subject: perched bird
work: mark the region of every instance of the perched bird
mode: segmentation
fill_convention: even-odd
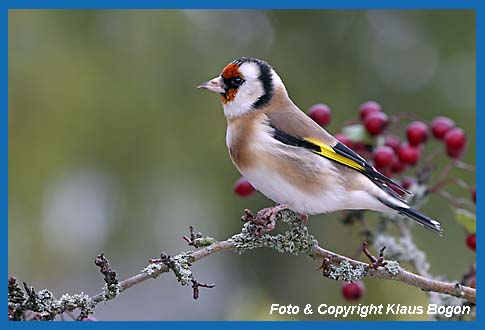
[[[303,215],[326,213],[342,210],[365,209],[387,213],[399,213],[408,217],[434,232],[442,233],[440,223],[426,216],[408,205],[401,195],[410,193],[397,183],[380,173],[362,157],[340,142],[312,120],[292,102],[280,77],[268,63],[259,59],[243,57],[228,64],[219,76],[197,86],[220,94],[223,108],[227,123],[226,143],[233,163],[243,176],[260,192],[277,203]]]

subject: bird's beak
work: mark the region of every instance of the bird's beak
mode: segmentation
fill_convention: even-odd
[[[224,88],[224,83],[221,77],[217,77],[212,79],[197,86],[197,88],[200,88],[208,90],[213,92],[220,93],[222,94],[226,92]]]

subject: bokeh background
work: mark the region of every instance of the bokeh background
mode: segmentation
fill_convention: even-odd
[[[59,297],[63,292],[96,294],[104,283],[93,261],[97,254],[104,251],[122,279],[135,273],[162,250],[170,254],[189,249],[181,238],[190,226],[221,240],[240,230],[242,210],[247,207],[256,210],[273,204],[259,194],[244,200],[232,193],[233,183],[239,176],[228,156],[225,144],[225,119],[217,96],[195,89],[196,85],[218,74],[226,63],[244,55],[269,60],[283,79],[293,100],[303,109],[322,101],[333,108],[333,121],[328,128],[333,133],[344,121],[357,118],[358,104],[370,99],[380,102],[387,113],[410,112],[430,121],[436,114],[449,116],[468,133],[469,147],[463,160],[475,164],[475,15],[473,11],[207,11],[192,10],[116,11],[10,10],[9,21],[9,273],[38,288],[48,287]],[[214,289],[202,291],[198,301],[193,301],[191,287],[182,287],[168,274],[130,289],[115,300],[97,308],[96,317],[101,320],[260,319],[285,318],[267,315],[271,304],[346,304],[340,293],[340,283],[323,278],[312,260],[260,249],[239,256],[231,252],[216,254],[192,267],[199,281],[217,283]],[[417,245],[428,253],[432,273],[457,280],[474,260],[474,254],[465,247],[463,229],[455,222],[450,204],[432,195],[423,210],[441,221],[446,232],[443,238],[417,227],[413,228]],[[335,214],[310,218],[309,229],[326,248],[352,256],[362,243],[357,230],[342,225]],[[366,279],[366,293],[361,303],[399,303],[407,305],[427,304],[426,293],[399,283]],[[473,184],[475,175],[455,170],[452,174]],[[379,316],[383,319],[427,319],[423,316]],[[319,314],[303,319],[324,319]],[[454,191],[468,199],[468,192]],[[370,212],[370,224],[375,218]]]

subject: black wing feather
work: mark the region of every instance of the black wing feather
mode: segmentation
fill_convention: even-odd
[[[388,193],[397,199],[402,200],[402,197],[389,186],[392,185],[404,193],[410,194],[411,193],[399,185],[399,184],[383,175],[376,170],[362,157],[339,141],[334,147],[332,147],[335,152],[359,164],[364,168],[361,172],[363,174],[367,177],[375,184]],[[272,127],[274,130],[273,137],[277,140],[287,145],[304,148],[316,152],[320,152],[321,150],[320,146],[301,138],[289,134],[273,126]]]
[[[338,142],[333,148],[337,153],[354,161],[360,164],[364,167],[364,171],[362,173],[364,174],[375,183],[377,181],[380,183],[379,186],[382,184],[389,184],[395,187],[400,191],[407,194],[412,195],[411,193],[396,182],[380,173],[363,158],[351,149],[342,143]],[[401,197],[393,189],[387,186],[386,191],[391,193],[395,197]]]

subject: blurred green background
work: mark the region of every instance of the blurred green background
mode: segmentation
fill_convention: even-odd
[[[227,62],[245,55],[269,60],[283,79],[293,100],[304,110],[314,103],[326,102],[333,108],[333,120],[328,131],[335,132],[344,121],[357,118],[358,104],[370,99],[380,102],[387,113],[410,112],[430,121],[436,114],[449,116],[468,133],[469,148],[463,160],[475,164],[475,15],[473,11],[285,11],[106,10],[92,11],[10,10],[9,21],[9,273],[37,288],[51,288],[58,297],[64,292],[97,293],[104,283],[93,261],[97,254],[104,251],[122,279],[135,273],[163,250],[170,254],[189,249],[181,238],[189,226],[221,240],[240,230],[243,208],[256,210],[273,204],[259,194],[243,200],[232,193],[233,183],[239,176],[228,156],[225,144],[225,119],[217,96],[195,89],[196,85],[218,74]],[[337,282],[323,278],[312,260],[261,249],[238,256],[231,252],[214,255],[193,266],[198,281],[216,283],[216,288],[202,291],[198,301],[192,301],[191,287],[182,287],[168,274],[123,293],[118,299],[98,307],[95,317],[102,320],[118,319],[275,319],[268,315],[270,304],[346,304]],[[451,280],[459,279],[476,257],[465,247],[463,229],[454,221],[451,205],[434,195],[422,210],[441,221],[446,232],[443,238],[414,226],[416,244],[428,254],[432,272]],[[362,243],[357,229],[342,225],[335,214],[310,217],[309,229],[327,249],[352,256]],[[427,304],[425,293],[397,282],[365,279],[366,293],[361,303]],[[455,170],[451,174],[473,183],[475,175]],[[302,316],[303,319],[324,319],[321,315]],[[427,318],[423,316],[396,316],[400,319]],[[468,199],[468,192],[454,191]]]

